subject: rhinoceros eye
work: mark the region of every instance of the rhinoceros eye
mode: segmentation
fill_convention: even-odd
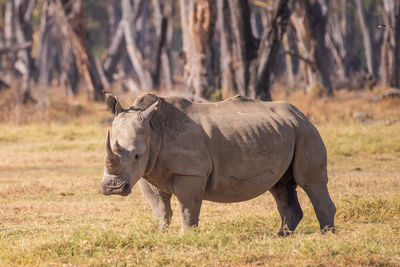
[[[138,159],[139,157],[139,155],[137,154],[135,154],[135,159]]]

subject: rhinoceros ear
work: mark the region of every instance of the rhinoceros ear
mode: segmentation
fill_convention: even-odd
[[[105,96],[106,98],[105,103],[106,101],[107,109],[116,116],[117,115],[124,110],[116,97],[110,94],[109,94]]]
[[[142,121],[149,120],[151,119],[154,114],[155,114],[158,109],[161,102],[162,101],[158,100],[145,110],[139,113],[139,116]]]

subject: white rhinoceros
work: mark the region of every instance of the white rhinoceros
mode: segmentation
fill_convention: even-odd
[[[129,109],[123,109],[115,96],[108,96],[106,100],[108,109],[115,115],[112,126],[112,139],[108,131],[106,141],[104,177],[101,183],[103,194],[109,195],[113,194],[128,195],[137,181],[146,199],[150,204],[156,217],[160,218],[160,228],[164,229],[170,222],[172,215],[170,200],[173,193],[179,201],[182,230],[189,226],[197,226],[202,200],[227,203],[245,201],[270,191],[275,199],[282,221],[280,235],[284,235],[293,231],[304,215],[298,201],[296,189],[297,185],[304,189],[312,203],[322,230],[328,229],[334,231],[334,217],[336,209],[327,190],[327,158],[325,146],[317,130],[297,108],[285,102],[265,102],[238,96],[221,102],[211,103],[194,103],[183,98],[175,97],[160,98],[153,94],[146,94],[139,97]]]

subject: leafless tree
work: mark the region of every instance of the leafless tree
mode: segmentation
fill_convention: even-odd
[[[390,0],[384,0],[383,13],[382,15],[384,23],[383,29],[384,31],[384,37],[381,52],[381,57],[380,72],[381,80],[382,84],[397,88],[400,88],[400,68],[399,64],[400,54],[400,4],[398,1]]]
[[[282,36],[285,33],[290,15],[289,4],[289,0],[284,0],[276,1],[274,5],[268,10],[264,10],[263,30],[259,40],[253,34],[251,23],[251,14],[250,3],[246,1],[230,0],[226,1],[220,0],[218,5],[219,23],[219,30],[221,34],[221,76],[223,92],[224,97],[236,92],[242,95],[245,95],[265,100],[270,100],[270,77],[276,56],[280,48]]]
[[[215,2],[211,0],[180,0],[180,9],[182,33],[183,47],[182,56],[184,60],[184,79],[189,90],[196,94],[196,96],[203,96],[206,92],[214,87],[214,76],[212,44],[212,36],[214,32],[214,28],[216,13]]]
[[[137,1],[125,0],[121,0],[122,19],[118,23],[111,38],[111,42],[107,50],[103,66],[106,77],[110,83],[113,79],[113,75],[116,71],[116,66],[122,61],[121,56],[126,52],[128,56],[139,85],[142,89],[159,89],[162,83],[165,88],[172,88],[172,75],[170,57],[171,40],[173,30],[172,25],[173,7],[174,9],[173,0],[165,1],[153,0],[152,8],[155,28],[155,36],[152,46],[150,58],[146,58],[145,48],[140,45],[137,39],[141,33],[137,31],[138,23],[147,23],[148,14],[150,6],[148,2],[141,0]]]
[[[94,55],[88,41],[87,34],[84,22],[84,14],[81,0],[44,0],[43,3],[38,48],[38,56],[36,62],[39,75],[39,82],[46,85],[50,82],[51,72],[51,66],[59,62],[60,76],[61,84],[65,86],[67,94],[76,94],[78,83],[81,78],[85,81],[89,99],[96,100],[102,99],[102,92],[106,85],[103,77],[103,72]]]
[[[7,67],[5,80],[7,80],[9,84],[14,84],[20,74],[22,77],[22,81],[20,85],[22,89],[20,102],[34,101],[31,90],[31,85],[33,66],[33,59],[31,55],[32,37],[32,30],[30,22],[33,9],[37,2],[33,0],[7,0],[6,4],[5,13],[4,35],[5,39],[5,45],[3,48],[4,52],[7,52]]]
[[[359,0],[355,0],[357,7],[357,12],[360,24],[361,32],[362,32],[363,40],[364,47],[368,73],[374,76],[375,75],[373,59],[373,47],[370,30],[367,24],[365,11],[364,2],[365,1]]]
[[[307,48],[309,55],[309,60],[315,64],[311,68],[311,76],[312,82],[315,82],[321,85],[325,88],[328,95],[332,95],[333,91],[330,80],[331,64],[329,56],[329,50],[326,45],[325,38],[327,20],[328,10],[325,0],[317,0],[313,1],[309,0],[303,0],[299,2],[299,7],[298,12],[301,8],[302,11],[296,13],[303,13],[302,18],[305,31],[304,37],[305,43],[309,43]]]
[[[174,9],[174,1],[170,0],[166,1],[158,0],[153,0],[154,10],[155,38],[155,52],[153,56],[152,63],[152,74],[153,84],[155,89],[159,89],[160,87],[164,87],[166,89],[171,89],[173,84],[170,57],[171,59],[171,46],[173,29],[172,24],[172,20]]]

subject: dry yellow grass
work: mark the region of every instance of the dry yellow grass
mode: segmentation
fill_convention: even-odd
[[[158,266],[162,265],[179,266],[263,266],[347,265],[398,266],[400,262],[400,167],[400,109],[396,101],[387,101],[376,103],[354,97],[357,93],[344,93],[333,99],[310,100],[301,94],[288,97],[313,119],[327,145],[329,156],[329,187],[337,208],[337,234],[320,235],[315,215],[309,200],[303,191],[299,188],[299,197],[305,215],[294,235],[287,238],[278,238],[276,234],[281,222],[271,194],[267,193],[253,200],[235,204],[204,203],[200,219],[200,227],[184,235],[179,235],[179,222],[176,199],[173,199],[174,218],[169,233],[157,233],[157,223],[153,218],[149,207],[137,189],[128,197],[107,197],[100,194],[99,185],[102,176],[104,140],[107,126],[99,123],[100,119],[108,116],[100,105],[94,105],[95,114],[77,119],[73,119],[68,123],[31,123],[26,125],[0,124],[0,266],[59,266],[63,264],[81,266]],[[353,112],[368,112],[373,118],[366,124],[351,118]]]

